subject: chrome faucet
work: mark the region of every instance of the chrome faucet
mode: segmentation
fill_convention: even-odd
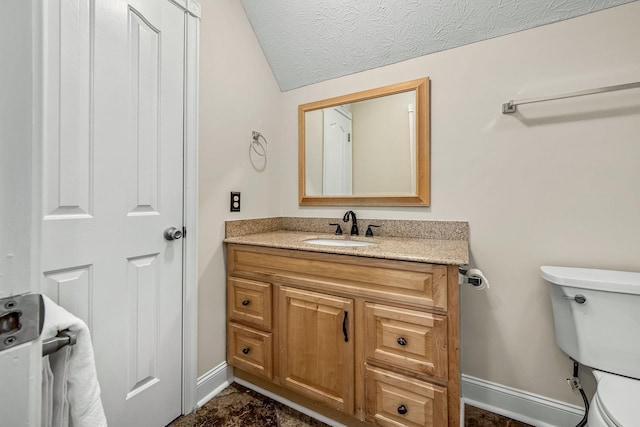
[[[344,223],[349,221],[349,217],[351,216],[352,224],[350,235],[359,235],[359,231],[358,228],[356,215],[353,211],[349,210],[345,214],[343,218]]]

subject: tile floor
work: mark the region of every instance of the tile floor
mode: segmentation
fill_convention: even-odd
[[[169,427],[328,427],[327,425],[236,383],[233,383],[195,413],[175,420]],[[464,427],[530,427],[529,425],[477,408],[466,405]]]

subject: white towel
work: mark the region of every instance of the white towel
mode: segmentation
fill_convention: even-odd
[[[43,400],[43,418],[46,413],[51,413],[51,421],[43,419],[42,424],[54,427],[106,427],[107,423],[100,398],[100,389],[97,378],[90,334],[87,325],[82,321],[43,295],[45,306],[45,318],[42,335],[43,340],[56,336],[59,331],[66,329],[77,334],[77,343],[73,346],[68,346],[49,356],[48,360],[53,376],[52,398],[53,404],[50,412],[44,405],[49,403]],[[43,386],[51,387],[49,382]],[[43,395],[49,393],[43,389]],[[43,364],[48,363],[44,357]]]
[[[53,373],[51,369],[48,355],[42,358],[42,400],[41,423],[42,427],[52,427],[53,407]]]
[[[69,420],[70,418],[70,409],[68,391],[68,379],[69,359],[71,348],[65,347],[48,356],[52,372],[53,381],[52,396],[52,404],[51,427],[66,427],[70,426]]]

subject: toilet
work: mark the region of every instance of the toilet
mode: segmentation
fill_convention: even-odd
[[[640,273],[554,266],[541,266],[541,275],[549,283],[555,327],[556,342],[563,351],[576,361],[594,369],[593,373],[597,381],[597,390],[590,404],[588,427],[640,427]]]

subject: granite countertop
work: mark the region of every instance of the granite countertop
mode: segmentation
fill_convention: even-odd
[[[314,252],[338,254],[376,258],[454,265],[468,264],[469,260],[468,240],[442,240],[418,238],[396,237],[367,237],[327,234],[312,232],[280,230],[225,238],[224,242],[228,243],[307,251]],[[373,242],[374,246],[351,247],[335,246],[323,246],[303,242],[306,240],[319,238],[326,239],[355,240]]]

